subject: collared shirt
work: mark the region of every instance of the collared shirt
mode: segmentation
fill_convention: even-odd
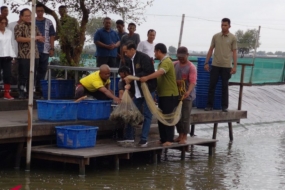
[[[104,44],[108,45],[115,44],[119,41],[120,41],[119,37],[116,31],[115,31],[111,29],[108,31],[103,28],[97,30],[94,36],[94,43],[96,44],[97,41],[101,42]],[[117,49],[117,48],[112,49],[112,50],[98,46],[97,44],[96,47],[96,56],[109,57],[117,57],[118,50]]]
[[[164,75],[158,77],[157,80],[157,92],[159,97],[165,97],[174,96],[178,96],[179,94],[176,82],[176,76],[174,66],[170,58],[166,56],[161,60],[161,61],[158,66],[158,70],[161,69],[163,69],[165,73]]]
[[[137,51],[140,51],[146,54],[151,58],[154,58],[154,49],[155,45],[154,43],[150,43],[146,40],[147,41],[142,41],[138,44]]]
[[[9,23],[8,28],[8,29],[12,31],[12,36],[13,40],[12,43],[13,49],[17,57],[18,55],[18,43],[15,39],[14,30],[16,25],[18,25],[18,21],[13,22]]]
[[[14,31],[15,29],[15,39],[19,38],[17,37],[31,38],[31,23],[21,23],[17,25],[16,24]],[[29,42],[18,42],[18,58],[25,59],[30,59],[30,55],[31,43]],[[37,43],[35,43],[35,58],[39,58],[39,54],[38,50]],[[37,27],[36,28],[36,36],[37,36],[41,35]]]
[[[108,81],[103,81],[100,76],[100,71],[95,71],[97,72],[92,73],[85,77],[80,80],[80,82],[87,90],[91,92],[95,92],[96,91],[102,87],[106,86],[105,87],[109,84],[110,84],[110,79],[106,80]]]
[[[218,32],[220,33],[215,34],[212,39],[211,46],[212,47],[215,49],[214,52],[214,56],[212,64],[214,66],[220,67],[231,68],[232,66],[233,51],[237,49],[237,40],[235,36],[231,33],[225,34],[225,36],[222,32]]]
[[[45,38],[45,43],[37,42],[38,49],[40,53],[50,54],[49,53],[50,48],[51,50],[50,38],[51,36],[55,36],[55,30],[52,21],[49,19],[45,18],[42,20],[36,20],[36,25],[38,28],[40,32]]]
[[[6,27],[4,33],[0,32],[0,57],[16,57],[16,55],[13,49],[13,45],[12,44],[13,40],[12,31],[11,31],[7,28]]]
[[[136,80],[134,80],[135,88],[135,96],[136,98],[140,98],[143,96],[141,94]],[[137,75],[136,74],[135,72],[135,68],[134,64],[135,66],[134,59],[134,58],[136,54],[135,53],[131,59],[132,61],[133,72],[133,76]]]

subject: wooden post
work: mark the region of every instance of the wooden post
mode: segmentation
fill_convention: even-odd
[[[181,160],[185,160],[186,152],[187,149],[188,151],[189,147],[190,146],[184,146],[182,147],[181,148]]]
[[[230,142],[234,141],[233,140],[233,135],[232,124],[230,121],[228,124],[229,130],[229,134]]]
[[[115,155],[115,169],[118,170],[119,170],[119,164],[120,158],[119,160],[119,155]]]
[[[84,159],[80,159],[79,162],[79,176],[85,176],[85,163]]]
[[[191,129],[190,134],[191,137],[195,136],[195,125],[191,125]]]
[[[214,126],[212,139],[216,139],[217,132],[218,124],[219,123],[214,123]]]
[[[209,156],[212,156],[213,154],[213,147],[217,146],[216,145],[216,143],[212,143],[214,144],[211,144],[208,146],[209,150],[208,154],[209,152]]]
[[[158,159],[158,155],[155,149],[152,153],[153,153],[153,164],[155,164],[156,166]]]
[[[242,100],[243,90],[244,76],[245,69],[245,65],[242,65],[241,76],[240,86],[239,95],[238,106],[238,110],[241,110],[242,104]]]
[[[19,142],[21,143],[18,143],[16,154],[15,163],[15,167],[13,168],[17,169],[20,169],[20,163],[22,155],[22,153],[24,146],[24,142]]]

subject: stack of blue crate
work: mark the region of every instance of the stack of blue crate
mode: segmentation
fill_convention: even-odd
[[[198,58],[197,71],[197,76],[196,95],[196,104],[197,108],[204,109],[207,105],[208,96],[208,92],[210,80],[210,73],[204,70],[204,65],[206,58]],[[221,109],[221,103],[222,91],[222,87],[221,78],[219,78],[219,80],[216,86],[214,103],[213,108],[216,109]],[[212,63],[212,59],[210,59],[209,63],[210,67]]]

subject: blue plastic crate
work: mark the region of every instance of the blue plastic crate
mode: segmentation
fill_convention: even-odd
[[[196,97],[196,107],[199,109],[203,109],[207,106],[208,96],[207,94],[197,94]],[[221,107],[221,96],[219,96],[215,95],[213,109],[221,109],[222,105]]]
[[[97,100],[84,100],[79,103],[77,115],[77,119],[82,120],[104,120],[109,118],[110,117],[111,109],[112,100],[105,101]]]
[[[64,100],[37,100],[37,106],[38,118],[39,120],[50,121],[66,121],[75,120],[77,119],[77,115],[78,103],[72,102],[74,101]]]
[[[79,148],[94,147],[96,144],[96,139],[98,127],[79,125],[75,125],[73,126],[56,126],[57,146],[59,147],[75,149]]]
[[[75,81],[73,80],[51,80],[51,98],[54,99],[70,99],[74,98],[75,88]],[[48,80],[41,80],[41,86],[44,98],[47,99],[48,95]]]
[[[118,91],[118,83],[120,79],[120,77],[116,77],[115,81],[114,78],[110,78],[111,82],[110,84],[110,88],[113,92],[114,88],[114,84],[115,86],[115,92],[113,93],[117,93]]]

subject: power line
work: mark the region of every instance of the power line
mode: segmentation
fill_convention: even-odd
[[[214,20],[205,18],[190,16],[185,16],[186,18],[190,18],[195,19],[202,20],[210,22],[222,22],[219,20]],[[147,14],[145,15],[154,16],[169,17],[180,17],[181,19],[181,15],[169,15],[153,14]],[[285,29],[275,28],[270,27],[262,26],[263,29],[266,29],[280,31],[285,31]],[[249,27],[255,28],[259,26],[257,25],[249,25],[238,23],[234,23],[235,25]],[[189,21],[191,20],[186,19],[187,22],[187,20]],[[193,21],[192,19],[191,21]]]

